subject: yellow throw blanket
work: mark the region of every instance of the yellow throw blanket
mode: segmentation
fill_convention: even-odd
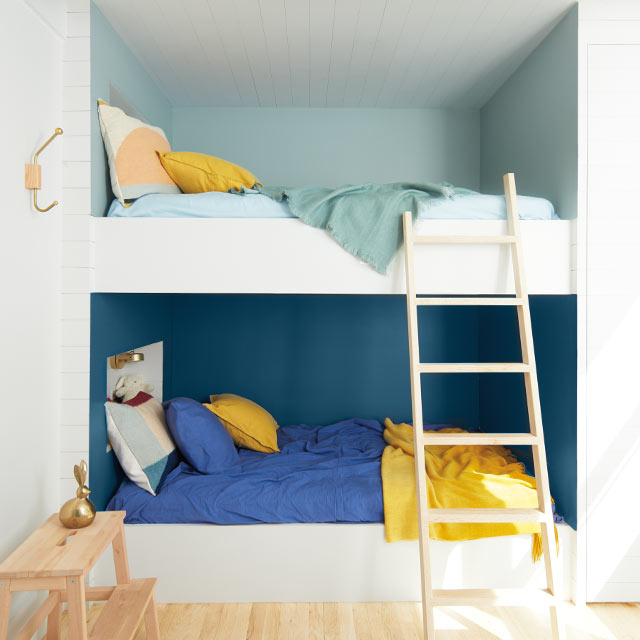
[[[524,473],[524,467],[509,450],[501,446],[455,445],[425,446],[428,505],[433,508],[538,508],[536,480]],[[407,424],[394,424],[388,417],[385,422],[384,438],[387,444],[382,457],[382,474],[386,540],[390,542],[418,539],[418,529],[415,478],[414,470],[413,427]],[[542,554],[540,525],[535,523],[433,523],[429,525],[430,538],[441,540],[466,540],[487,537],[532,533],[534,537],[532,555],[535,562]],[[457,427],[440,430],[445,433],[465,432]]]

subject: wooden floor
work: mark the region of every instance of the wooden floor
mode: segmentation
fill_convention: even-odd
[[[175,604],[158,606],[162,640],[322,640],[400,640],[421,638],[421,618],[420,605],[416,603],[242,603],[238,604]],[[510,608],[496,609],[482,609],[470,607],[436,609],[436,628],[438,640],[541,640],[550,637],[546,611]],[[640,640],[640,605],[594,605],[581,609],[566,605],[567,640]],[[96,619],[103,605],[94,605],[88,613],[89,628]],[[141,626],[134,640],[144,640],[146,636]],[[63,640],[67,640],[66,632],[63,628]]]

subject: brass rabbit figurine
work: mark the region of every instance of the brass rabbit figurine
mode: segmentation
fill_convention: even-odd
[[[67,501],[61,508],[59,512],[59,518],[64,527],[71,529],[76,529],[88,526],[92,523],[96,515],[96,509],[94,505],[88,498],[90,491],[86,484],[88,469],[86,461],[82,460],[80,465],[74,465],[74,475],[78,485],[76,497]]]

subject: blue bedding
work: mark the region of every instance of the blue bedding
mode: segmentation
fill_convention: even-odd
[[[171,218],[294,218],[286,202],[277,202],[266,196],[256,193],[249,193],[242,195],[219,192],[207,192],[195,194],[150,194],[137,199],[131,206],[125,207],[116,200],[112,203],[107,215],[111,217]],[[419,219],[506,219],[505,196],[486,195],[464,189],[455,189],[455,195],[452,199],[442,198],[434,201],[428,206],[419,207]],[[541,198],[518,196],[520,219],[557,220],[553,205],[547,200]]]
[[[384,522],[381,473],[381,457],[386,444],[383,437],[384,426],[376,420],[353,419],[327,426],[313,426],[301,425],[282,427],[277,431],[280,453],[268,454],[243,449],[239,449],[239,463],[229,471],[211,475],[201,475],[184,461],[166,477],[156,497],[127,480],[124,481],[107,506],[107,510],[127,510],[126,523],[201,523],[234,524],[306,522],[323,523]]]

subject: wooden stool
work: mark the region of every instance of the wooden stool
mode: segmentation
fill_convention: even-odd
[[[6,640],[12,591],[49,590],[49,596],[22,629],[15,640],[29,640],[47,617],[47,640],[60,639],[62,603],[68,602],[69,640],[131,640],[144,614],[147,639],[156,640],[160,639],[154,592],[156,578],[131,580],[129,572],[123,522],[126,512],[98,512],[95,519],[89,527],[76,530],[64,528],[55,513],[0,565],[0,640]],[[85,577],[111,542],[112,545],[117,587],[85,587]],[[86,616],[86,601],[102,601],[108,601],[89,636],[87,633]]]

